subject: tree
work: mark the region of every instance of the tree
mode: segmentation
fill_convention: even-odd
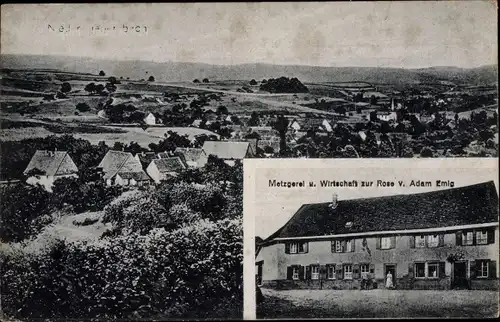
[[[76,105],[76,109],[81,112],[85,112],[90,110],[90,106],[86,103],[82,102]]]
[[[97,94],[102,94],[103,90],[104,92],[105,86],[101,84],[97,84],[99,85],[96,85],[95,90],[95,92],[99,93]]]
[[[280,115],[274,123],[272,128],[276,129],[279,133],[280,139],[280,156],[284,156],[286,153],[286,135],[288,128],[289,122],[287,118],[286,118],[282,115]]]
[[[107,91],[111,93],[116,91],[117,87],[112,83],[106,83],[105,88]]]
[[[377,115],[377,111],[374,111],[370,112],[370,121],[373,122],[377,122],[378,120]]]
[[[434,153],[433,152],[431,148],[426,146],[421,149],[420,154],[421,157],[432,158]]]
[[[258,84],[256,80],[254,79],[252,79],[249,84],[253,86]]]
[[[102,69],[99,73],[99,76],[105,76],[105,73]]]
[[[87,84],[84,89],[86,91],[90,93],[91,94],[95,93],[96,91],[96,84],[92,82],[88,84]]]
[[[154,82],[155,80],[154,76],[151,75],[148,79],[149,82]]]
[[[194,78],[193,83],[199,83],[201,82],[197,79],[195,79]]]
[[[207,78],[205,78],[201,81],[204,83],[209,83],[209,79]]]
[[[229,113],[227,107],[222,105],[220,105],[217,109],[216,113],[219,115],[226,114],[228,114]]]
[[[62,83],[60,91],[63,93],[69,93],[72,89],[71,85],[67,82],[63,82],[65,83]]]
[[[254,111],[253,111],[249,120],[248,123],[249,126],[257,126],[261,123],[260,122],[258,114]]]
[[[308,92],[308,88],[304,85],[296,78],[281,77],[276,79],[271,78],[267,82],[260,85],[260,90],[267,91],[271,93],[304,93]]]
[[[335,112],[342,115],[345,115],[346,113],[347,112],[345,107],[340,105],[335,108]]]
[[[113,85],[118,83],[117,79],[115,78],[117,77],[111,76],[108,78],[108,82]]]
[[[370,100],[370,104],[372,105],[376,105],[378,101],[378,99],[375,95],[371,95]]]

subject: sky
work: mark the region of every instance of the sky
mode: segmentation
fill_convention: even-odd
[[[254,206],[249,210],[244,212],[244,216],[251,216],[255,218],[255,235],[265,239],[285,224],[303,204],[312,203],[330,202],[335,192],[339,201],[343,200],[425,192],[449,189],[451,187],[439,187],[434,183],[438,180],[454,182],[454,188],[485,182],[493,180],[498,190],[498,159],[485,159],[478,162],[477,159],[433,159],[429,160],[419,159],[368,159],[345,160],[333,159],[286,159],[270,162],[268,158],[252,175],[254,186],[245,185],[244,197],[249,199],[245,201]],[[269,179],[275,179],[279,181],[314,181],[318,183],[321,180],[374,181],[374,186],[370,188],[335,188],[331,187],[325,188],[318,187],[314,188],[285,188],[269,187]],[[432,181],[432,187],[410,187],[411,180]],[[376,187],[376,180],[391,181],[395,182],[395,187]],[[405,188],[398,185],[399,180],[404,182]],[[250,189],[256,194],[249,194]]]
[[[1,6],[1,54],[22,54],[84,56],[97,58],[158,61],[194,62],[227,65],[246,63],[260,63],[323,66],[396,67],[415,68],[437,66],[475,67],[497,63],[497,12],[496,1],[472,1],[354,2],[226,3],[87,4],[11,4]],[[65,27],[63,32],[58,31],[61,25]],[[97,25],[102,28],[98,31],[94,30]]]

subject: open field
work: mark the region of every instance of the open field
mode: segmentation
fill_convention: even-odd
[[[263,288],[264,302],[257,307],[257,318],[394,318],[464,317],[476,317],[481,318],[498,316],[498,292],[492,291],[457,291],[453,290],[445,291],[421,290],[299,290],[277,291]]]

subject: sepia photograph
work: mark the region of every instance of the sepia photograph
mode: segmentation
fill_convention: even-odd
[[[276,268],[261,258],[260,274],[255,274],[255,247],[263,257],[281,241],[315,232],[309,222],[278,232],[285,224],[280,218],[259,224],[263,230],[254,236],[252,213],[243,210],[257,191],[243,189],[244,184],[253,180],[242,164],[252,159],[267,162],[288,159],[351,161],[362,169],[368,165],[357,161],[384,158],[390,167],[394,161],[459,160],[498,158],[498,76],[497,3],[486,1],[397,1],[150,3],[9,4],[1,5],[0,88],[0,320],[97,320],[254,319],[257,295],[261,317],[308,317],[313,310],[292,299],[280,302],[281,291],[318,291],[316,277],[321,276],[319,290],[360,288],[363,272],[363,288],[370,292],[395,288],[389,299],[404,290],[430,287],[455,289],[454,266],[441,255],[400,259],[397,252],[372,259],[356,256],[345,270],[342,261],[297,260]],[[375,238],[392,225],[400,231],[404,225],[385,213],[416,213],[407,228],[415,235],[451,225],[490,225],[488,217],[458,214],[451,198],[442,207],[451,208],[430,226],[422,226],[431,208],[440,206],[434,195],[400,200],[407,192],[391,177],[381,183],[396,199],[379,194],[355,196],[377,199],[348,205],[366,215],[375,207],[387,208],[373,213],[378,222],[331,234],[371,234],[367,244],[378,257]],[[491,189],[490,179],[482,176],[481,163],[463,173],[464,178],[483,177],[482,182],[460,182],[454,175],[437,177],[445,163],[435,163],[436,173],[431,185],[421,181],[423,189],[452,189],[442,197],[459,195],[468,185],[481,184],[478,194]],[[462,269],[461,292],[483,287],[476,299],[490,295],[494,277],[478,280],[470,278],[472,261],[487,260],[486,276],[495,270],[489,243],[477,258],[466,252]],[[315,200],[288,194],[289,202],[264,195],[270,214],[287,209],[285,217],[298,213],[303,205],[331,202],[332,193]],[[462,310],[448,309],[454,314],[490,316],[492,303],[477,300]],[[275,191],[309,187],[309,179],[275,178],[270,183]],[[315,316],[355,317],[356,304],[339,311],[321,302]],[[383,305],[359,294],[349,293],[353,301],[373,303],[377,318],[386,316]],[[444,269],[447,276],[435,283],[423,279],[410,283],[407,276],[410,265],[415,276],[433,277]],[[335,177],[325,180],[325,189],[358,188]],[[287,252],[313,253],[312,243],[287,247]],[[456,293],[457,298],[449,297],[450,304],[467,303],[467,293]],[[360,251],[359,240],[352,244],[340,243],[338,249]],[[496,198],[488,199],[474,206],[483,212]],[[339,206],[354,196],[338,191]],[[425,202],[427,211],[415,209],[411,201]],[[448,311],[436,314],[430,308],[419,315],[445,316]],[[429,180],[426,173],[411,180]],[[397,316],[415,313],[392,310]],[[352,209],[342,216],[355,216]],[[352,272],[352,281],[342,280]]]
[[[441,159],[436,161],[400,159],[389,164],[383,159],[366,160],[277,160],[265,163],[260,160],[245,160],[245,176],[249,168],[254,178],[245,183],[245,223],[254,221],[254,225],[245,225],[245,233],[255,237],[254,263],[255,292],[245,289],[245,304],[249,303],[246,297],[255,293],[256,319],[297,318],[377,318],[498,317],[498,259],[499,255],[498,200],[498,165],[496,159]]]

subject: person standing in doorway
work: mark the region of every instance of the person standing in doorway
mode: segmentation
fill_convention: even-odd
[[[386,276],[386,289],[392,289],[394,287],[393,284],[393,277],[391,271],[388,271],[387,275]]]

